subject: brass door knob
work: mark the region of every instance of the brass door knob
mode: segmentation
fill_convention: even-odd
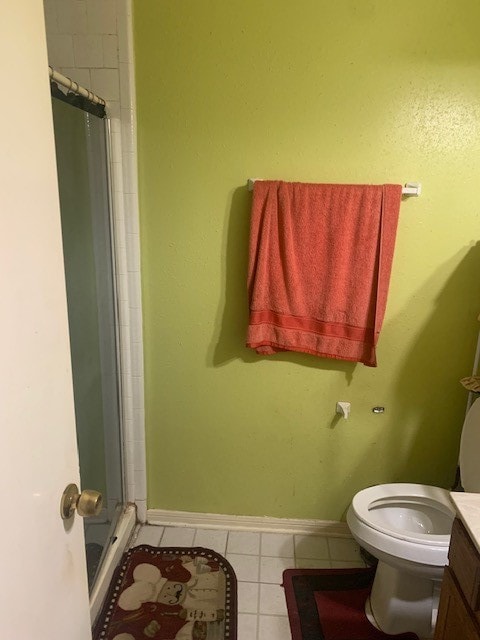
[[[60,510],[62,519],[66,520],[73,516],[76,508],[78,514],[83,517],[90,517],[98,515],[102,508],[103,498],[100,492],[93,490],[84,490],[80,493],[77,485],[72,483],[68,485],[63,493],[61,501],[61,508]]]

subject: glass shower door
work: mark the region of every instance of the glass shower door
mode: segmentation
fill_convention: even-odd
[[[81,489],[95,489],[103,494],[103,507],[100,515],[84,520],[89,587],[91,591],[104,555],[111,540],[124,500],[123,494],[120,413],[120,382],[118,365],[117,322],[109,194],[106,128],[104,120],[56,98],[52,98],[65,268],[77,436],[80,464]]]

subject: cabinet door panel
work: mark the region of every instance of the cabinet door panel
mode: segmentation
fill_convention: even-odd
[[[467,608],[452,572],[448,566],[445,571],[440,600],[439,611],[435,634],[435,640],[480,640],[480,632],[470,613]]]
[[[466,530],[460,521],[456,519],[453,526],[449,554],[450,566],[454,573],[465,597],[469,605],[473,611],[479,610],[480,578],[480,555],[474,546]]]

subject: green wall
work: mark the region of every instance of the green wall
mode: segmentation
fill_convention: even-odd
[[[149,507],[206,512],[340,520],[354,493],[369,484],[393,481],[416,481],[449,487],[454,477],[460,432],[467,396],[457,380],[471,373],[480,307],[480,44],[480,4],[474,0],[405,0],[400,4],[391,0],[242,0],[137,0],[134,5],[144,320]],[[403,201],[386,316],[379,344],[377,369],[289,352],[265,359],[244,348],[247,319],[246,275],[250,196],[245,185],[248,177],[320,182],[365,183],[421,181],[423,195]],[[351,401],[352,411],[348,422],[334,416],[336,400]],[[383,416],[371,413],[374,405],[386,406]]]

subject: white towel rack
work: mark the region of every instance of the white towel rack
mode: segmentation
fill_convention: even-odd
[[[419,197],[421,194],[421,184],[414,182],[407,182],[402,189],[402,195]],[[247,182],[249,191],[253,191],[253,187],[254,183],[258,180],[263,180],[259,178],[249,178]]]

